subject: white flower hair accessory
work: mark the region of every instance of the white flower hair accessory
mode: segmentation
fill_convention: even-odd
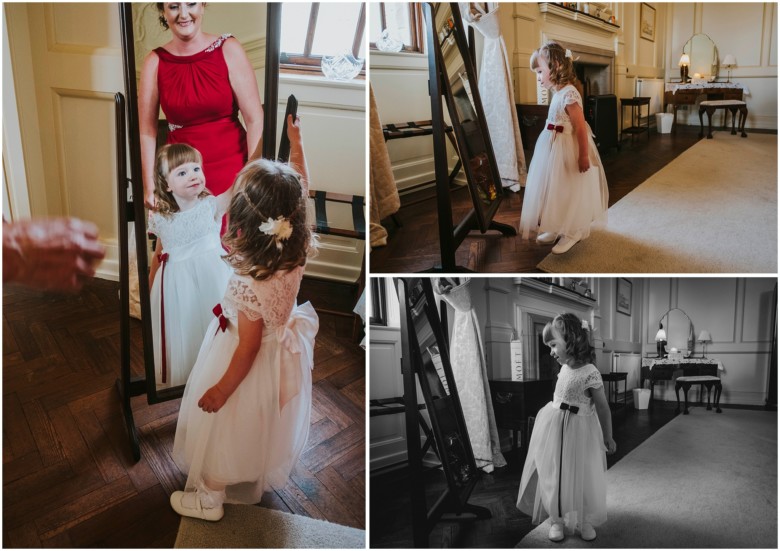
[[[565,52],[565,57],[571,59],[573,59],[573,55],[570,49],[566,49]]]
[[[264,234],[274,236],[276,242],[277,248],[281,250],[283,246],[282,241],[286,241],[291,235],[293,231],[293,228],[288,219],[280,215],[280,216],[275,219],[269,218],[257,228]]]
[[[582,321],[581,319],[582,324],[582,328],[586,330],[586,331],[589,330],[589,325],[588,321],[583,319]]]

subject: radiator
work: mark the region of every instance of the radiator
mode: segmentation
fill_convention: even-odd
[[[627,372],[626,389],[630,393],[633,388],[638,388],[640,383],[641,361],[641,354],[633,353],[612,353],[612,371]],[[622,384],[620,388],[622,389]]]
[[[651,97],[649,112],[651,116],[658,112],[662,112],[663,108],[663,102],[665,83],[664,79],[654,78],[638,78],[636,81],[636,91],[635,95],[639,97]]]

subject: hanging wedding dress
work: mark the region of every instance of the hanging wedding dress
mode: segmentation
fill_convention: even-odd
[[[498,3],[488,3],[490,11],[486,12],[481,3],[459,3],[463,19],[483,35],[484,43],[481,67],[479,71],[478,84],[492,144],[503,186],[513,191],[519,191],[520,187],[525,185],[527,169],[518,122],[509,60],[504,40],[500,31],[498,11]]]
[[[450,341],[450,357],[453,373],[477,467],[491,473],[495,467],[505,466],[506,462],[501,452],[488,381],[487,369],[478,320],[472,306],[468,279],[453,287],[449,279],[438,279],[434,280],[434,288],[441,298],[455,309],[452,333]]]

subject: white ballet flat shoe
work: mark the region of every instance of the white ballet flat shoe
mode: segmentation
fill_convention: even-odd
[[[563,525],[560,523],[552,523],[548,534],[548,538],[552,541],[557,542],[562,541],[564,538]]]
[[[581,238],[581,235],[578,231],[573,237],[566,236],[562,237],[554,247],[553,247],[551,252],[554,254],[562,254],[570,250],[575,244],[579,242]]]
[[[584,541],[593,541],[596,537],[596,532],[592,525],[588,523],[583,523],[581,529],[580,533],[581,537]]]
[[[537,235],[536,241],[537,243],[545,245],[554,243],[558,237],[557,233],[551,232],[544,232]]]
[[[214,522],[220,520],[224,515],[224,509],[221,503],[218,507],[209,508],[203,507],[200,497],[197,492],[193,492],[175,491],[170,497],[170,502],[173,509],[180,515],[205,520]]]

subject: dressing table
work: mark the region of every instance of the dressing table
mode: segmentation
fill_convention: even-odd
[[[673,107],[674,118],[672,130],[675,131],[677,124],[677,110],[680,105],[695,105],[697,99],[701,96],[705,96],[709,99],[738,100],[742,100],[745,90],[743,86],[737,83],[721,83],[713,82],[704,84],[678,83],[668,83],[665,85],[664,102],[664,112],[668,104]]]

